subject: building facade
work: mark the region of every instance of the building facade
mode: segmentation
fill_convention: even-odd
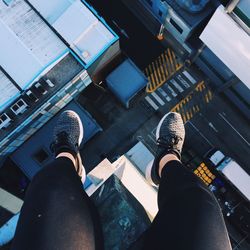
[[[248,0],[241,0],[239,1],[229,1],[225,6],[221,5],[219,6],[201,34],[200,38],[204,44],[204,47],[196,61],[196,64],[214,81],[212,81],[217,90],[225,95],[238,109],[247,119],[250,119],[250,74],[249,70],[250,64],[250,45],[250,5]]]
[[[146,8],[148,8],[159,22],[163,25],[165,30],[172,34],[180,43],[185,42],[204,22],[211,14],[213,10],[213,5],[210,4],[208,0],[196,1],[196,3],[190,0],[176,0],[178,1],[172,0],[140,0]]]
[[[199,67],[211,80],[211,84],[216,92],[220,93],[226,97],[247,119],[250,119],[250,110],[249,69],[249,46],[250,42],[249,37],[250,10],[249,0],[213,0],[209,1],[203,0],[198,1],[186,0],[140,0],[134,1],[126,0],[130,3],[126,5],[137,10],[138,13],[143,8],[147,10],[147,14],[150,18],[145,17],[144,19],[139,15],[143,23],[150,29],[153,34],[160,30],[159,26],[163,27],[162,33],[164,38],[169,42],[168,38],[170,34],[176,42],[172,45],[178,47],[178,50],[182,51],[183,60],[189,59]],[[149,22],[153,23],[158,23],[159,25],[150,25]],[[219,23],[224,22],[224,27]],[[217,48],[225,48],[221,50]]]
[[[0,87],[2,94],[0,100],[0,164],[8,156],[15,151],[67,104],[79,95],[92,81],[92,77],[119,52],[119,38],[86,2],[78,0],[51,1],[35,0],[28,1],[18,0],[5,0],[0,2],[0,32],[1,36],[0,43]]]

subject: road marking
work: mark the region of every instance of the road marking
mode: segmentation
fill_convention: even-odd
[[[250,144],[241,134],[227,119],[220,113],[219,112],[219,116],[233,129],[240,137],[249,147],[250,145]]]
[[[189,88],[190,86],[187,81],[182,78],[180,74],[178,76],[177,74],[177,79],[183,84],[185,88]]]
[[[197,81],[192,77],[190,73],[185,70],[186,71],[181,72],[185,75],[183,76],[186,76],[187,79],[193,84],[195,84]]]
[[[178,96],[177,95],[176,93],[170,85],[167,85],[168,88],[173,96],[174,97]]]
[[[164,64],[160,55],[158,58],[158,61],[160,66],[160,70],[162,75],[164,79],[165,82],[167,78],[167,74],[166,76],[164,69]]]
[[[161,58],[163,63],[164,71],[166,75],[167,78],[169,74],[170,74],[168,70],[167,65],[165,58],[163,54],[161,54]]]
[[[151,66],[152,64],[152,71],[156,81],[155,83],[157,84],[159,81],[156,69],[154,62],[152,62]]]
[[[168,48],[166,51],[165,51],[160,55],[152,62],[148,65],[144,71],[145,75],[148,77],[149,81],[146,90],[146,92],[150,93],[155,91],[155,90],[161,86],[174,74],[181,68],[182,68],[182,64],[181,64],[179,59],[172,50]]]
[[[171,99],[165,91],[161,88],[161,87],[157,89],[163,97],[165,97],[168,102],[171,100]]]
[[[173,79],[171,79],[170,82],[175,86],[177,90],[181,93],[184,91],[182,87]]]
[[[160,109],[159,108],[152,99],[148,96],[145,97],[145,98],[148,103],[156,110]]]
[[[162,107],[165,103],[155,92],[154,92],[151,93],[151,94],[157,101]]]
[[[175,70],[175,65],[174,67],[172,56],[170,51],[168,47],[167,52],[170,64],[172,68],[173,73]]]

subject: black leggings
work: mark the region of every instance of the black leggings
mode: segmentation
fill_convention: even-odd
[[[12,250],[50,250],[54,249],[63,250],[78,250],[103,249],[103,240],[99,216],[97,210],[92,202],[83,189],[82,184],[77,174],[71,161],[66,158],[59,158],[40,171],[33,179],[27,191],[17,227],[15,237],[12,246]],[[171,161],[164,168],[158,195],[158,199],[159,211],[154,221],[146,234],[146,240],[143,249],[154,249],[187,250],[191,249],[204,250],[227,250],[231,249],[225,224],[218,204],[212,193],[204,186],[198,178],[186,169],[177,161]]]

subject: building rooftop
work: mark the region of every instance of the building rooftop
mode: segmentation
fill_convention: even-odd
[[[46,0],[29,0],[30,3],[47,21],[58,33],[62,38],[87,66],[87,67],[108,48],[111,44],[117,40],[117,36],[111,31],[102,19],[98,18],[93,9],[86,4],[86,3],[79,0],[58,0],[54,1]]]
[[[20,93],[20,92],[17,88],[12,82],[5,74],[0,68],[0,90],[1,94],[0,99],[0,112],[4,109],[9,102],[17,97]]]
[[[219,6],[206,27],[201,34],[200,38],[206,45],[227,67],[250,89],[250,74],[249,70],[250,64],[250,48],[249,50],[250,37],[240,25],[239,26],[231,16],[227,14],[223,6]]]
[[[67,46],[66,46],[37,14],[25,1],[17,0],[12,0],[8,6],[2,0],[0,3],[0,32],[1,36],[0,45],[0,51],[1,55],[0,60],[0,65],[12,78],[20,87],[22,89],[28,88],[41,73],[54,63],[67,54],[68,50]]]
[[[175,0],[165,0],[165,2],[173,8],[175,12],[179,14],[187,24],[191,27],[195,26],[204,20],[204,18],[205,18],[211,14],[214,8],[213,7],[211,4],[212,3],[208,3],[201,12],[195,13],[191,13],[184,9],[180,7]]]
[[[0,140],[2,140],[8,135],[24,121],[33,114],[35,110],[39,108],[44,102],[50,99],[53,95],[73,78],[83,70],[84,70],[83,66],[79,63],[71,53],[68,53],[64,58],[47,72],[39,81],[42,85],[42,88],[47,92],[44,94],[39,93],[33,86],[28,90],[31,90],[37,99],[38,100],[34,101],[26,94],[22,93],[16,101],[22,99],[28,106],[25,111],[21,114],[15,115],[11,109],[12,106],[8,105],[4,111],[7,116],[11,119],[11,123],[4,129],[0,129]],[[0,71],[0,85],[2,88],[2,79],[12,87],[10,80],[6,81],[6,76]],[[53,83],[54,87],[49,87],[45,81],[45,79],[49,79]],[[6,93],[7,92],[11,91],[6,89]],[[14,96],[14,90],[13,93]]]

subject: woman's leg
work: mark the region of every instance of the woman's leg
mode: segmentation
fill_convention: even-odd
[[[63,250],[94,249],[102,249],[103,244],[101,227],[97,210],[92,202],[83,189],[83,186],[72,162],[70,159],[63,157],[56,160],[44,168],[34,177],[27,191],[23,207],[20,216],[13,244],[12,249],[17,250],[21,249],[26,250],[34,250],[42,249],[46,250],[55,249]]]
[[[144,249],[148,249],[193,250],[230,250],[231,248],[227,231],[219,205],[213,194],[207,188],[195,175],[184,167],[180,161],[170,161],[163,168],[159,187],[158,200],[159,211],[150,228],[147,235]]]

